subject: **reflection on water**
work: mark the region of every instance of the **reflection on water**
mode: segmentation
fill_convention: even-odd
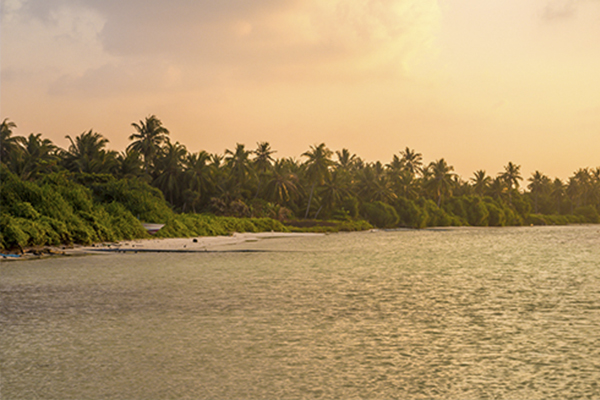
[[[268,249],[274,252],[203,254],[116,254],[0,264],[2,301],[0,305],[1,398],[93,399],[98,398],[156,399],[167,398],[268,398],[537,399],[600,398],[600,226],[594,226],[369,232],[312,237],[271,239],[242,245],[249,249]]]

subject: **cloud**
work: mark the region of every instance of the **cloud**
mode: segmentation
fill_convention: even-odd
[[[573,18],[576,14],[577,10],[577,2],[574,0],[553,0],[555,1],[548,2],[543,9],[541,15],[544,20],[551,21],[565,20]]]
[[[24,7],[30,14],[47,21],[59,10],[68,7],[75,10],[92,10],[102,16],[105,22],[98,37],[106,53],[114,57],[152,61],[153,58],[176,63],[185,69],[185,65],[217,68],[233,76],[258,79],[268,76],[286,79],[290,77],[325,79],[403,73],[423,50],[429,48],[437,32],[440,15],[439,7],[436,0],[337,0],[324,2],[317,0],[272,0],[250,1],[246,0],[196,1],[174,0],[167,3],[161,0],[25,0]]]
[[[118,64],[108,63],[96,68],[91,68],[81,75],[65,74],[54,81],[49,85],[48,94],[56,96],[69,96],[82,98],[139,95],[159,95],[183,89],[182,72],[177,66],[164,62],[157,61],[153,68],[146,68],[145,63],[133,62],[122,62]]]
[[[546,3],[541,12],[541,18],[547,21],[557,21],[573,19],[575,17],[579,14],[583,15],[586,13],[591,13],[596,16],[598,9],[593,7],[600,5],[600,0],[548,0]],[[585,11],[581,10],[585,8]]]

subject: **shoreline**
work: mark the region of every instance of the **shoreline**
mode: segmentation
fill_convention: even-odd
[[[203,236],[184,238],[159,238],[137,239],[108,243],[97,243],[87,246],[82,245],[60,246],[46,246],[39,248],[29,248],[23,249],[23,254],[4,254],[0,255],[0,261],[10,261],[39,259],[60,256],[74,256],[95,255],[113,253],[135,253],[139,252],[150,253],[200,253],[233,252],[260,252],[269,250],[255,250],[228,248],[226,247],[267,239],[326,235],[322,233],[269,232],[262,232],[254,233],[247,232],[243,233],[234,233],[228,236]]]

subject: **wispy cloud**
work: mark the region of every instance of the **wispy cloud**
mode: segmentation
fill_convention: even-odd
[[[7,0],[3,15],[3,27],[7,33],[3,71],[18,70],[22,74],[28,71],[47,81],[46,89],[51,96],[86,95],[106,97],[145,92],[150,87],[157,91],[198,90],[221,84],[234,85],[238,82],[283,82],[287,84],[351,82],[402,76],[432,46],[441,18],[438,2],[434,0],[273,0],[249,1],[245,0],[197,1],[173,0],[167,4],[161,0]]]
[[[210,0],[194,1],[174,0],[167,4],[160,0],[58,0],[54,1],[24,0],[23,10],[45,21],[58,18],[61,10],[90,10],[102,16],[104,24],[97,37],[108,55],[122,59],[146,60],[151,68],[153,58],[173,63],[185,70],[217,68],[233,76],[260,79],[264,76],[327,79],[401,73],[417,58],[419,53],[430,46],[437,32],[440,16],[437,0],[339,0],[324,2],[316,0],[264,0],[260,1],[226,0],[217,2]]]
[[[573,0],[554,0],[547,3],[543,9],[541,15],[544,20],[551,21],[567,20],[572,18],[576,15],[577,11],[577,1]]]

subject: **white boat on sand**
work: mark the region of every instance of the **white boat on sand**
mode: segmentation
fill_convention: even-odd
[[[146,223],[142,223],[143,227],[149,232],[147,233],[153,234],[157,233],[165,224]]]

